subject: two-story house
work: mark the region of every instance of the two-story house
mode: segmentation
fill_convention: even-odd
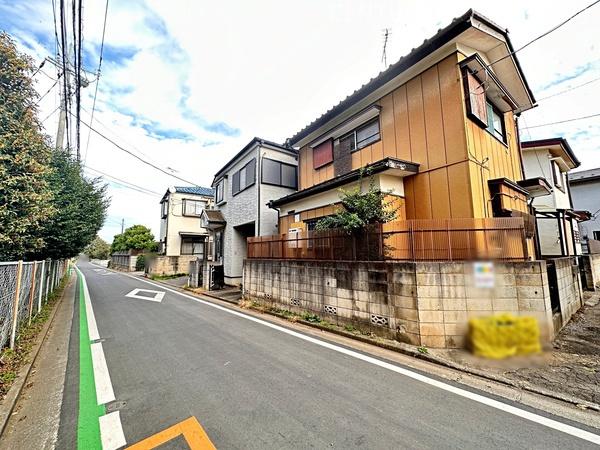
[[[170,257],[188,256],[204,259],[207,254],[208,239],[209,235],[208,230],[201,226],[200,216],[203,210],[212,205],[214,193],[213,189],[205,187],[187,187],[177,186],[168,188],[160,202],[161,212],[160,240],[159,254]]]
[[[236,285],[241,284],[243,263],[247,251],[246,238],[256,236],[278,234],[278,213],[266,206],[269,200],[281,197],[296,191],[298,185],[297,162],[298,155],[295,149],[255,137],[216,173],[212,186],[215,192],[215,204],[220,214],[211,213],[207,210],[202,219],[205,226],[214,231],[214,263],[222,262],[225,284]]]
[[[570,256],[582,254],[578,227],[578,221],[585,220],[584,215],[573,209],[568,177],[568,172],[578,167],[580,163],[566,139],[562,138],[541,139],[521,142],[525,180],[519,183],[523,187],[532,193],[533,198],[532,205],[534,209],[536,219],[538,252],[540,257],[550,257]],[[546,188],[546,195],[534,195],[532,187],[539,191],[542,186]]]
[[[577,172],[570,173],[568,177],[573,204],[575,208],[591,212],[590,220],[580,225],[580,229],[584,244],[586,244],[586,252],[590,252],[600,253],[600,168],[596,168]],[[590,241],[594,241],[591,246],[589,245]]]
[[[400,205],[398,220],[415,219],[487,218],[499,216],[529,217],[526,191],[517,184],[523,177],[516,116],[534,106],[535,102],[506,30],[474,11],[470,10],[446,27],[291,137],[287,143],[299,149],[299,191],[274,200],[269,204],[279,211],[280,233],[292,229],[311,229],[316,220],[335,211],[340,188],[348,189],[358,184],[367,166],[378,188],[395,196]],[[527,239],[530,256],[534,255],[533,239]]]

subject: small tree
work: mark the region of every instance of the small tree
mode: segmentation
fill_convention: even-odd
[[[111,247],[108,243],[98,236],[85,248],[84,253],[92,259],[102,259],[100,260],[109,259]]]
[[[392,221],[397,217],[400,206],[396,201],[385,199],[389,192],[384,192],[376,187],[372,175],[369,182],[369,187],[366,192],[362,192],[362,176],[358,186],[350,190],[341,190],[341,196],[340,197],[342,205],[334,215],[323,218],[318,221],[315,226],[316,230],[335,229],[342,229],[350,233],[361,230],[371,224],[380,224]]]
[[[123,234],[116,235],[111,246],[111,252],[127,251],[131,249],[138,250],[156,251],[157,247],[153,234],[149,228],[143,225],[133,225],[125,230]]]

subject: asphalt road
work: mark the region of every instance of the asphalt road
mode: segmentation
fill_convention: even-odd
[[[103,270],[86,262],[80,262],[79,267],[86,278],[97,326],[116,400],[106,405],[106,412],[119,411],[123,432],[128,445],[138,442],[190,417],[196,418],[214,445],[219,449],[316,448],[504,448],[593,448],[593,443],[556,429],[564,423],[589,432],[594,430],[556,418],[547,426],[509,412],[512,407],[536,417],[551,417],[545,413],[477,392],[491,401],[492,405],[452,392],[455,386],[429,377],[424,381],[378,364],[311,341],[266,325],[193,300],[126,275]],[[82,351],[78,318],[82,311],[76,301],[58,443],[58,448],[77,448],[77,434],[81,429],[82,394],[80,358]],[[137,288],[165,292],[161,303],[125,296]],[[163,448],[189,448],[180,436]]]

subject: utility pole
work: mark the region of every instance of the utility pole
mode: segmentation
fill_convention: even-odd
[[[66,113],[65,106],[67,102],[67,94],[64,89],[61,83],[59,81],[59,88],[60,110],[58,125],[56,140],[56,149],[62,149],[64,145],[64,138],[66,122]],[[66,84],[69,85],[70,80],[69,71],[62,75],[66,77]]]
[[[124,232],[124,217],[121,222],[121,234],[125,233]]]

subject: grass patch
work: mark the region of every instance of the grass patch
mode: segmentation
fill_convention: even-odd
[[[185,273],[179,273],[177,274],[169,275],[165,275],[151,274],[149,278],[153,280],[166,280],[178,278],[189,275]]]
[[[18,331],[15,343],[15,349],[5,348],[0,351],[0,398],[3,399],[13,383],[21,366],[25,364],[36,339],[50,315],[53,307],[62,294],[67,283],[68,278],[66,275],[53,293],[48,296],[48,300],[43,306],[41,310],[36,316],[32,318],[31,325],[27,325],[28,317],[21,325]]]

